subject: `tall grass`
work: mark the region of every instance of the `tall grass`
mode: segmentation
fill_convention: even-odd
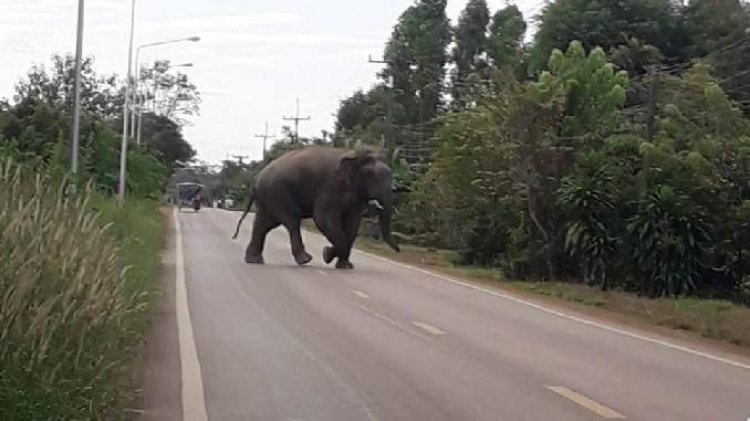
[[[65,183],[54,183],[40,175],[22,171],[19,167],[7,163],[0,166],[0,420],[95,419],[126,419],[122,407],[129,397],[130,368],[141,342],[148,301],[146,283],[132,276],[124,259],[126,250],[139,247],[115,221],[105,224],[92,208],[93,194],[89,191],[73,196],[64,194]],[[153,275],[153,270],[147,269],[140,276]],[[110,221],[116,212],[110,210]]]

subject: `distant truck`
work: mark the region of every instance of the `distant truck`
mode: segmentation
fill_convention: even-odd
[[[186,182],[177,184],[177,203],[179,211],[182,211],[183,205],[188,206],[193,208],[195,212],[198,212],[201,206],[202,194],[204,189],[204,185],[197,183]]]

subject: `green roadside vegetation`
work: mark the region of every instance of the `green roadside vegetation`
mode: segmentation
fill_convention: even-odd
[[[114,196],[118,180],[121,119],[125,90],[117,75],[101,77],[94,72],[92,59],[86,59],[83,67],[82,118],[79,173],[74,178],[70,173],[68,138],[70,132],[73,74],[71,57],[54,56],[52,66],[34,66],[18,84],[13,101],[0,101],[0,420],[84,419],[121,420],[133,419],[140,359],[159,287],[159,271],[164,232],[163,199],[170,176],[179,161],[189,161],[195,153],[180,132],[181,118],[195,111],[199,101],[188,79],[171,74],[162,61],[141,76],[168,86],[179,81],[182,91],[178,98],[146,98],[161,112],[144,114],[143,146],[131,144],[128,154],[127,200],[119,205]]]
[[[38,175],[8,161],[0,169],[0,195],[3,199],[0,212],[0,307],[2,311],[0,318],[0,419],[126,419],[133,400],[133,378],[148,322],[150,298],[157,287],[159,255],[162,243],[162,221],[158,202],[134,200],[121,207],[93,191],[84,191],[74,196],[64,194],[64,184]]]

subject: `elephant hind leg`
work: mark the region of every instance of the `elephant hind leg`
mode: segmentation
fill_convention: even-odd
[[[284,223],[289,233],[292,251],[295,261],[299,265],[304,265],[308,263],[312,260],[312,256],[306,252],[301,236],[300,227],[300,220],[296,220]]]
[[[251,240],[246,250],[245,257],[245,262],[251,264],[263,264],[264,262],[262,255],[266,236],[269,231],[277,227],[279,223],[272,220],[262,213],[260,212],[255,215]]]

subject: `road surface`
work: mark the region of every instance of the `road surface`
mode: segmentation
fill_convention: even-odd
[[[577,420],[627,419],[632,420],[746,421],[750,415],[750,363],[746,358],[709,353],[675,341],[565,314],[488,289],[444,278],[358,252],[353,254],[354,271],[338,271],[323,264],[320,257],[325,240],[316,234],[304,233],[306,248],[316,258],[310,266],[294,266],[285,229],[279,228],[268,236],[265,252],[266,266],[245,265],[242,258],[252,224],[249,217],[237,242],[229,239],[240,214],[206,208],[197,214],[187,211],[177,214],[177,226],[167,268],[176,281],[169,286],[148,352],[142,419],[279,420]]]

